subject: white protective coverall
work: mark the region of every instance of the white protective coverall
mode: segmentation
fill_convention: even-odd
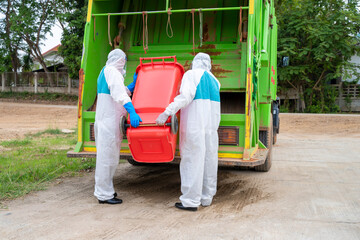
[[[122,139],[120,135],[119,122],[121,116],[125,116],[127,113],[123,105],[131,101],[129,96],[131,93],[124,84],[124,80],[123,76],[126,72],[125,66],[126,62],[126,55],[121,49],[115,49],[109,53],[106,65],[101,71],[97,81],[97,103],[94,128],[97,152],[96,160],[95,181],[95,190],[94,194],[99,200],[103,201],[111,199],[114,197],[113,177],[119,161],[120,148]]]
[[[201,204],[209,207],[216,192],[217,184],[218,154],[218,129],[220,121],[220,83],[211,72],[211,60],[209,55],[204,53],[198,53],[194,58],[192,64],[192,70],[187,71],[184,75],[181,84],[180,93],[166,109],[164,113],[169,116],[174,115],[177,111],[181,109],[180,134],[180,148],[181,160],[180,164],[181,186],[182,195],[180,199],[184,207],[197,207]]]

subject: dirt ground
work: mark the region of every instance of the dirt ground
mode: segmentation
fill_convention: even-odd
[[[32,103],[13,103],[0,101],[0,141],[24,137],[23,136],[28,133],[33,133],[51,128],[67,129],[76,128],[77,120],[77,106],[61,105],[31,104]]]
[[[82,177],[59,179],[53,182],[47,190],[33,193],[21,198],[6,203],[7,209],[0,210],[0,239],[7,239],[233,239],[360,239],[360,115],[337,115],[281,114],[281,126],[277,144],[273,149],[273,168],[267,173],[260,173],[229,168],[220,168],[218,176],[218,191],[212,206],[200,209],[196,212],[184,212],[173,207],[180,194],[180,179],[177,165],[168,165],[153,167],[136,167],[126,163],[120,164],[115,175],[114,184],[116,190],[125,203],[116,206],[100,205],[93,196],[94,174],[89,172]],[[19,137],[28,132],[36,131],[50,127],[69,128],[76,128],[76,109],[63,106],[52,106],[0,103],[0,139]]]

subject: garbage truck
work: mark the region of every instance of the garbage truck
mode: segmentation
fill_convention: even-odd
[[[121,48],[127,55],[127,74],[125,78],[125,86],[132,81],[132,76],[140,62],[140,58],[155,58],[165,56],[176,56],[177,62],[182,65],[185,71],[191,69],[191,61],[197,53],[202,52],[209,54],[212,61],[212,72],[221,83],[220,95],[221,105],[221,121],[219,129],[219,148],[218,157],[220,166],[247,166],[259,171],[269,171],[272,160],[272,148],[279,130],[279,101],[277,97],[277,27],[274,4],[274,0],[186,0],[182,1],[160,0],[89,0],[83,44],[83,52],[79,77],[78,124],[78,137],[75,149],[67,153],[68,157],[96,157],[94,126],[96,107],[97,78],[106,61],[108,53],[115,48]],[[122,143],[120,157],[135,165],[137,163],[132,156],[126,137]],[[181,161],[177,146],[173,162]]]

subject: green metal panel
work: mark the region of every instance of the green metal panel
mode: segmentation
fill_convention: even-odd
[[[271,36],[271,67],[273,67],[272,72],[274,80],[271,85],[271,96],[272,100],[276,100],[277,96],[277,27],[276,18],[274,14],[273,23],[273,28]]]
[[[83,115],[83,127],[84,131],[83,132],[84,142],[89,142],[90,140],[90,124],[95,122],[95,112],[84,112]]]
[[[271,101],[276,100],[277,92],[277,26],[274,7],[269,10],[269,17],[267,23],[268,26],[272,25],[272,27],[267,28],[267,32],[266,35],[268,39],[266,43],[267,47],[266,51],[268,67],[263,67],[261,70],[261,75],[262,83],[260,87],[261,95],[259,100],[262,104],[260,105],[261,109],[260,120],[260,127],[269,127],[271,118]]]
[[[205,43],[201,49],[196,50],[196,52],[206,52],[212,57],[212,72],[219,80],[221,84],[221,91],[234,90],[239,90],[245,87],[246,75],[245,76],[246,70],[245,68],[240,71],[239,67],[242,63],[241,56],[246,56],[246,45],[244,42],[241,49],[235,44],[209,44]],[[139,57],[150,57],[172,55],[176,55],[178,61],[184,66],[185,70],[188,70],[193,59],[192,46],[186,45],[172,45],[164,47],[164,44],[159,46],[150,46],[147,54],[144,54],[143,47],[133,47],[127,52],[128,56],[128,64],[127,71],[132,74],[139,62]],[[126,85],[132,81],[131,74],[125,80]]]
[[[83,124],[84,132],[84,142],[86,142],[90,141],[90,123],[94,122],[91,120],[89,121],[84,121],[84,126]],[[85,144],[84,146],[86,146]]]
[[[85,110],[89,108],[93,103],[96,95],[96,81],[99,74],[106,61],[107,55],[111,50],[111,47],[108,42],[107,25],[107,18],[105,17],[96,18],[95,35],[95,42],[94,39],[94,18],[91,18],[91,22],[88,26],[87,36],[85,36],[87,42],[85,48],[86,50],[85,57],[82,68],[84,69],[85,75],[84,93],[83,100],[83,109]],[[92,7],[93,13],[98,12],[110,12],[116,9],[121,9],[120,6],[122,6],[122,1],[95,1]],[[110,30],[113,34],[114,37],[117,30],[117,24],[112,24]],[[111,17],[111,19],[114,23],[118,21],[119,17]]]
[[[270,121],[272,116],[271,115],[271,103],[267,103],[269,104],[261,104],[259,108],[260,110],[260,116],[259,121],[260,127],[270,127]]]

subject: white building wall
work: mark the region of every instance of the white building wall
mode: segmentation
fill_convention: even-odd
[[[44,57],[44,60],[47,66],[50,66],[55,65],[61,63],[63,63],[63,58],[56,52],[52,52],[48,54]],[[34,61],[33,68],[35,70],[41,69],[43,68],[38,61]]]
[[[350,61],[352,63],[354,63],[358,65],[359,67],[357,71],[360,75],[360,56],[356,56],[356,55],[352,57]],[[348,79],[345,80],[351,82],[353,82],[351,81],[357,80],[357,83],[360,84],[360,79],[356,79],[356,78],[354,75],[352,78]]]

